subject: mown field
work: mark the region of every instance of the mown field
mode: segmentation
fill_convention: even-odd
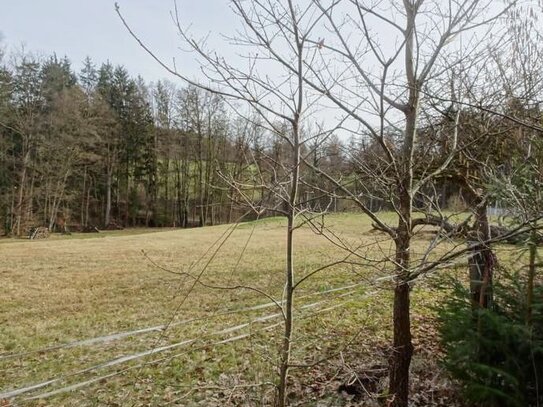
[[[185,230],[129,230],[88,235],[59,236],[40,241],[6,240],[0,243],[2,266],[0,270],[0,397],[6,405],[70,406],[268,405],[273,398],[277,349],[281,333],[281,314],[272,300],[281,302],[286,224],[281,219],[271,218],[253,222]],[[391,292],[388,288],[391,265],[386,262],[365,266],[351,257],[350,262],[325,269],[300,284],[296,302],[296,318],[293,362],[303,365],[293,370],[293,403],[303,405],[346,405],[349,399],[337,394],[336,389],[364,364],[380,362],[390,335]],[[391,244],[382,233],[373,231],[369,219],[359,214],[340,214],[327,217],[324,236],[304,225],[296,233],[296,272],[298,280],[315,269],[344,258],[346,252],[333,243],[340,241],[357,249],[365,257],[379,259],[390,250]],[[431,307],[439,296],[428,289],[431,278],[413,289],[415,343],[419,355],[427,350],[434,339]],[[423,233],[414,244],[421,252],[428,243],[429,236]],[[425,370],[422,359],[413,363],[414,371]]]

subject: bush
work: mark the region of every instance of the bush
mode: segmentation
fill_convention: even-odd
[[[446,367],[453,377],[461,383],[466,400],[477,405],[493,407],[522,407],[543,405],[543,287],[538,286],[535,290],[531,324],[526,323],[525,287],[518,274],[502,276],[502,280],[494,284],[494,304],[492,309],[472,309],[469,292],[458,282],[454,283],[453,295],[438,309],[438,315],[443,346],[446,355],[444,361]]]

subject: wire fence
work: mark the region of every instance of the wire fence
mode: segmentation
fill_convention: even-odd
[[[73,372],[67,373],[39,383],[35,383],[0,393],[0,399],[9,399],[18,397],[44,388],[62,384],[76,377],[125,364],[140,359],[182,347],[188,347],[186,351],[165,357],[141,363],[121,370],[63,386],[53,390],[28,397],[22,400],[44,399],[62,393],[73,391],[95,383],[104,381],[145,366],[157,364],[203,348],[219,345],[224,345],[248,338],[257,332],[269,330],[281,324],[281,322],[268,325],[255,329],[254,325],[261,324],[281,317],[281,313],[273,313],[261,315],[244,323],[231,326],[222,327],[213,331],[207,335],[187,339],[167,345],[158,347],[152,347],[145,351],[127,355],[110,360]],[[312,293],[304,296],[306,298],[334,293],[346,290],[346,292],[321,301],[307,303],[300,306],[298,311],[301,315],[305,311],[311,310],[313,315],[332,311],[349,303],[345,298],[356,293],[359,283],[347,286],[339,287],[319,292]],[[223,315],[264,310],[274,305],[273,303],[264,303],[254,306],[241,308],[224,312]],[[217,336],[226,336],[250,328],[250,332],[213,341],[208,340]],[[77,342],[85,346],[92,346],[99,343],[98,338]],[[129,336],[125,335],[121,337],[115,335],[115,340],[120,340]],[[364,298],[375,295],[376,291],[368,294]],[[203,343],[199,346],[193,347],[196,343]],[[47,351],[52,351],[51,348],[43,348]],[[327,308],[323,306],[328,304],[333,304]],[[146,328],[138,331],[146,331]],[[19,354],[21,358],[25,354]]]

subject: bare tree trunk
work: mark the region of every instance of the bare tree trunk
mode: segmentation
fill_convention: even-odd
[[[53,203],[51,207],[49,222],[49,226],[48,227],[50,231],[52,231],[57,219],[57,216],[60,205],[62,202],[68,177],[70,173],[70,166],[69,166],[65,173],[63,178],[57,182],[57,186],[54,192]]]
[[[399,217],[397,235],[395,239],[396,255],[396,285],[394,293],[393,322],[393,352],[390,360],[389,373],[389,393],[392,398],[390,407],[408,407],[409,385],[409,372],[413,349],[411,334],[410,315],[410,301],[409,274],[412,230],[413,182],[414,150],[417,134],[417,126],[420,92],[415,65],[415,41],[414,37],[416,10],[414,6],[404,1],[407,19],[407,24],[405,34],[405,60],[406,76],[409,87],[409,95],[407,104],[402,108],[406,118],[404,139],[400,157],[400,172],[398,176]]]
[[[287,405],[288,374],[290,361],[293,324],[294,278],[294,238],[295,220],[299,183],[300,149],[298,114],[293,125],[293,165],[290,192],[287,211],[288,213],[286,265],[285,306],[285,319],[284,334],[281,358],[279,391],[278,406],[283,407]]]
[[[175,187],[176,209],[175,207],[177,213],[173,216],[177,216],[179,221],[179,225],[183,226],[182,200],[181,181],[181,168],[179,163],[179,159],[174,161],[176,177]]]
[[[407,407],[409,391],[409,370],[413,351],[410,316],[410,290],[407,270],[410,264],[411,222],[411,202],[409,194],[405,194],[400,205],[402,206],[398,230],[398,235],[395,241],[396,247],[395,259],[396,263],[396,284],[394,292],[393,319],[393,348],[389,363],[389,393],[392,399],[389,406],[398,407]]]
[[[124,174],[125,184],[126,182],[125,193],[124,218],[124,222],[125,226],[129,226],[130,218],[130,191],[131,187],[130,182],[130,162],[127,156]],[[133,218],[132,222],[134,225],[135,221]]]
[[[92,177],[90,182],[88,186],[87,191],[85,211],[84,221],[83,225],[86,227],[88,226],[89,222],[89,214],[90,200],[92,181]]]
[[[19,237],[21,232],[21,227],[24,202],[24,193],[26,180],[28,163],[29,158],[29,154],[30,153],[26,152],[23,159],[23,168],[21,169],[20,182],[19,188],[18,199],[16,207],[17,212],[16,221],[16,233]]]
[[[181,200],[182,204],[180,208],[181,212],[181,219],[183,228],[187,228],[189,225],[189,198],[190,176],[190,168],[189,161],[188,157],[185,157],[182,162],[182,176],[180,194],[181,192]]]
[[[198,141],[197,145],[198,153],[198,188],[199,198],[198,196],[199,204],[199,227],[205,226],[206,221],[205,217],[204,200],[204,168],[203,149],[202,142],[203,137],[201,128],[200,117],[198,117],[197,131],[198,135]]]
[[[280,376],[279,389],[278,406],[283,407],[287,405],[287,398],[288,376],[291,351],[291,345],[293,326],[293,299],[294,277],[293,250],[293,242],[294,220],[292,214],[288,215],[287,240],[286,271],[285,302],[285,321],[283,342],[281,356]]]
[[[212,126],[211,122],[212,120],[212,116],[211,112],[208,112],[208,123],[207,127],[206,148],[206,160],[204,176],[204,191],[205,213],[204,218],[205,216],[206,224],[210,218],[209,213],[211,201],[211,194],[210,189],[212,168],[214,164],[213,160],[212,145]],[[213,220],[211,220],[211,225],[213,225]]]
[[[44,197],[45,195],[44,201],[43,218],[42,220],[43,224],[46,224],[48,220],[50,203],[51,198],[50,197],[50,192],[49,181],[47,180],[45,181],[44,182],[45,186],[44,187]]]
[[[81,197],[80,218],[80,224],[84,226],[85,212],[85,199],[87,195],[86,191],[87,185],[87,166],[85,166],[84,171],[83,184]]]
[[[6,230],[6,233],[12,234],[15,221],[15,204],[16,194],[12,192],[11,207],[10,212],[10,216],[9,230],[10,231]]]
[[[490,226],[487,214],[487,203],[481,200],[476,207],[476,222],[475,227],[477,238],[475,242],[475,247],[469,260],[470,282],[470,287],[473,309],[492,307],[493,292],[492,287],[493,273],[496,261],[495,256],[490,247],[486,245],[481,248],[481,243],[490,239]]]
[[[179,225],[185,229],[188,225],[188,207],[187,199],[186,195],[188,187],[187,183],[188,181],[187,168],[187,157],[180,157],[175,161],[176,183],[175,182],[176,190],[176,211],[177,211],[176,215],[179,221]],[[183,151],[186,151],[186,146],[183,141]]]
[[[106,177],[107,175],[106,184],[106,206],[105,213],[104,224],[106,227],[110,224],[111,220],[111,215],[112,193],[112,169],[110,166],[107,170],[107,172]]]
[[[169,180],[170,168],[170,160],[169,156],[167,156],[164,163],[165,167],[165,171],[164,178],[165,176],[164,185],[164,223],[168,222],[169,224],[170,213],[169,209],[170,197],[169,198],[170,192]]]
[[[288,221],[287,232],[286,273],[286,281],[285,286],[286,302],[284,312],[285,320],[283,346],[281,357],[280,376],[278,406],[283,407],[287,406],[288,375],[290,363],[293,326],[293,308],[295,284],[294,281],[294,234],[300,178],[301,143],[300,136],[300,130],[301,114],[303,110],[303,42],[300,38],[297,25],[293,23],[293,32],[296,42],[297,54],[297,79],[298,83],[296,108],[293,118],[291,122],[292,128],[292,171],[289,195],[288,200],[287,217]],[[288,1],[292,21],[296,21],[296,14],[292,0]]]
[[[413,349],[410,324],[410,289],[407,283],[398,282],[395,288],[394,295],[393,322],[394,327],[393,332],[394,337],[393,344],[393,354],[391,358],[390,369],[390,387],[393,399],[390,406],[407,406],[409,390],[409,372]]]
[[[26,198],[27,206],[26,219],[33,220],[34,218],[34,190],[36,178],[35,173],[32,173],[32,175],[30,179],[30,188]]]

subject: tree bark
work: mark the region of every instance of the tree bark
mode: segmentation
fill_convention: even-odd
[[[285,290],[286,294],[284,335],[283,340],[281,356],[280,377],[279,388],[278,407],[284,407],[287,405],[287,398],[288,376],[290,360],[293,325],[293,300],[294,278],[293,249],[294,218],[291,213],[288,217],[287,242],[286,269],[286,283]]]
[[[20,176],[20,181],[17,205],[16,206],[17,213],[15,225],[16,229],[16,235],[20,236],[21,232],[21,228],[22,218],[24,203],[24,191],[26,182],[27,170],[29,159],[29,153],[28,151],[24,154],[23,161],[23,165]]]
[[[83,183],[81,197],[80,218],[80,223],[82,226],[86,226],[85,221],[85,199],[87,195],[87,190],[86,192],[87,186],[87,167],[85,164],[84,170]]]
[[[485,245],[481,248],[480,243],[489,240],[491,236],[490,231],[490,227],[487,214],[487,206],[485,202],[481,202],[477,205],[476,214],[475,231],[478,240],[474,242],[476,245],[469,260],[470,286],[473,308],[492,308],[493,291],[492,286],[493,274],[496,262],[495,256],[490,247]]]
[[[292,174],[287,212],[288,225],[287,230],[286,272],[285,299],[285,320],[283,344],[281,360],[278,406],[283,407],[287,406],[288,371],[289,372],[293,326],[293,313],[294,291],[295,287],[294,282],[294,238],[295,220],[298,196],[300,170],[300,143],[298,122],[299,118],[298,112],[293,124],[293,145]]]
[[[410,315],[410,290],[408,277],[408,269],[410,262],[411,224],[411,196],[405,191],[401,200],[402,211],[400,217],[397,236],[395,240],[396,248],[395,258],[396,264],[396,285],[394,291],[393,320],[393,347],[389,362],[389,390],[391,407],[407,407],[409,391],[409,372],[413,351]]]
[[[391,397],[390,406],[408,406],[409,384],[409,372],[413,351],[410,322],[410,289],[408,284],[404,282],[398,282],[395,288],[394,295],[393,322],[393,333],[394,337],[393,342],[393,352],[390,362],[390,384],[389,390]]]
[[[106,227],[110,224],[111,220],[111,215],[112,193],[112,168],[108,168],[106,176],[107,176],[106,183],[106,206],[105,213],[104,224]]]
[[[90,200],[92,181],[92,177],[89,183],[89,184],[89,185],[87,189],[86,204],[85,209],[84,226],[87,227],[89,223],[89,214]]]
[[[403,109],[405,117],[405,127],[403,144],[399,158],[399,163],[400,172],[397,176],[397,189],[399,201],[399,216],[397,234],[395,238],[396,276],[396,285],[394,293],[393,322],[393,351],[389,365],[389,393],[391,398],[390,407],[408,407],[409,385],[409,371],[413,350],[410,321],[410,308],[409,275],[412,228],[414,163],[414,151],[417,135],[417,124],[420,96],[420,84],[416,74],[415,39],[415,20],[417,11],[414,5],[404,0],[407,21],[405,36],[405,65],[407,82],[409,90],[408,100]]]

